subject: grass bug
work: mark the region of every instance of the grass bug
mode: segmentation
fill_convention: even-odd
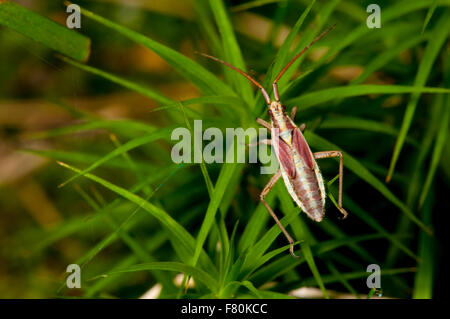
[[[327,33],[333,29],[335,24],[319,35],[293,58],[280,72],[273,82],[273,89],[274,101],[271,100],[266,90],[256,80],[246,73],[224,61],[212,56],[203,53],[199,54],[223,64],[241,74],[258,87],[261,91],[268,106],[268,113],[272,122],[269,123],[258,117],[256,121],[261,125],[271,131],[272,139],[265,142],[272,144],[281,167],[273,176],[260,194],[260,200],[278,225],[289,242],[291,256],[298,257],[294,253],[294,241],[279,220],[276,215],[264,199],[281,176],[289,193],[298,206],[314,221],[319,222],[323,220],[326,195],[323,179],[315,159],[339,157],[339,187],[338,208],[345,218],[347,213],[342,206],[343,162],[343,154],[339,151],[325,151],[312,153],[307,142],[302,133],[305,129],[305,124],[301,124],[298,128],[294,122],[297,109],[294,105],[290,115],[287,115],[285,107],[280,100],[277,83],[287,70],[306,50]]]

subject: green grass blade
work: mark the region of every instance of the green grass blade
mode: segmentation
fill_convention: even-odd
[[[100,218],[103,214],[110,212],[114,209],[121,210],[128,212],[133,207],[130,202],[122,203],[122,198],[118,198],[102,209],[100,213],[96,214],[92,219],[85,220],[85,217],[67,220],[61,226],[50,232],[45,232],[33,240],[34,248],[29,249],[36,253],[37,253],[61,239],[90,228],[94,226],[98,226]],[[132,193],[136,193],[143,189],[147,185],[164,177],[173,172],[174,168],[172,166],[167,168],[161,169],[153,174],[150,174],[146,180],[133,186],[130,190]]]
[[[305,94],[299,97],[290,99],[285,103],[288,105],[298,105],[301,111],[314,106],[326,102],[332,101],[336,99],[373,94],[393,94],[416,93],[450,93],[450,89],[442,88],[425,87],[415,86],[385,85],[356,85],[350,86],[336,87],[320,90]]]
[[[327,233],[331,235],[336,238],[343,238],[347,236],[347,235],[344,231],[343,232],[339,226],[325,219],[318,225],[321,228]],[[362,247],[360,245],[356,244],[352,244],[348,246],[350,247],[349,248],[356,252],[362,258],[367,261],[374,263],[376,262],[376,259],[368,252]],[[330,195],[329,194],[330,198],[332,197],[331,193]]]
[[[67,162],[89,164],[98,160],[103,156],[88,153],[68,151],[54,150],[43,150],[27,149],[23,149],[20,151],[41,156],[50,159]],[[128,170],[129,166],[123,159],[117,158],[118,159],[113,159],[104,164],[107,167],[118,168]],[[136,162],[136,170],[144,172],[151,172],[153,173],[157,170],[150,168],[146,162]]]
[[[107,129],[117,133],[119,132],[121,133],[125,131],[150,133],[155,131],[157,128],[149,124],[132,120],[124,119],[118,120],[93,120],[78,124],[69,125],[48,130],[35,132],[30,133],[27,137],[34,139],[39,139],[60,136],[60,135],[71,134],[86,131],[100,129]]]
[[[417,261],[420,261],[420,258],[415,254],[406,246],[401,242],[397,236],[393,235],[384,228],[376,219],[373,215],[369,213],[364,210],[358,205],[349,197],[345,196],[343,200],[345,203],[345,207],[347,207],[350,212],[354,214],[375,230],[379,232],[383,237],[391,242],[393,246],[404,252],[404,253]]]
[[[379,180],[368,170],[353,157],[345,152],[343,152],[344,158],[344,166],[346,167],[378,191],[388,200],[400,209],[409,219],[415,223],[426,232],[430,234],[433,232],[427,226],[415,216],[409,208],[402,202]],[[340,148],[331,143],[309,131],[305,131],[305,136],[311,146],[321,150],[339,149]]]
[[[171,133],[174,127],[168,127],[152,133],[134,139],[124,144],[120,147],[115,149],[103,157],[99,160],[93,163],[87,168],[83,170],[66,181],[60,184],[59,187],[63,187],[77,178],[96,168],[111,159],[133,149],[165,137],[167,138]]]
[[[382,10],[382,22],[385,26],[390,21],[415,11],[430,7],[435,0],[425,0],[412,2],[408,0],[397,2],[393,5]],[[368,33],[372,32],[373,30],[368,28],[364,19],[361,24],[348,34],[335,45],[315,64],[314,68],[317,68],[328,61],[332,57],[364,36]],[[438,1],[438,5],[446,6],[450,6],[450,1],[446,0]]]
[[[326,261],[327,268],[331,271],[332,275],[336,277],[341,284],[352,294],[357,298],[359,298],[359,296],[357,292],[350,284],[347,279],[343,276],[341,274],[331,261]]]
[[[286,273],[297,266],[305,262],[305,258],[302,256],[298,259],[293,259],[291,255],[286,255],[260,269],[249,277],[253,283],[262,281],[265,282],[270,281]],[[379,234],[369,234],[371,235],[366,235],[343,238],[329,240],[311,246],[313,254],[316,256],[321,256],[321,255],[334,250],[338,248],[352,243],[356,243],[361,241],[377,239],[383,236]]]
[[[436,265],[436,248],[438,245],[435,239],[428,236],[422,233],[423,234],[419,234],[418,245],[418,253],[422,260],[418,267],[414,280],[413,299],[431,299],[433,296],[433,289]],[[431,223],[433,216],[433,197],[428,197],[425,202],[421,212],[421,216],[424,221]]]
[[[446,107],[444,107],[444,112],[442,115],[441,121],[431,159],[431,163],[427,175],[422,191],[420,195],[419,204],[419,209],[423,204],[427,196],[439,163],[446,141],[448,137],[448,131],[450,115],[450,94],[447,98]]]
[[[12,29],[62,54],[79,61],[85,61],[89,58],[90,52],[90,39],[84,36],[79,33],[25,8],[13,2],[5,0],[0,0],[0,24]]]
[[[446,10],[431,33],[428,43],[420,63],[418,69],[414,83],[415,87],[420,87],[424,86],[426,82],[437,57],[442,47],[447,40],[450,32],[450,11]],[[412,122],[416,107],[419,101],[420,95],[419,93],[412,94],[406,109],[398,138],[395,145],[386,181],[388,182],[391,178],[408,132]]]
[[[246,67],[238,44],[233,30],[231,22],[225,10],[224,4],[222,0],[210,0],[209,2],[221,35],[224,58],[229,63],[246,72]],[[251,106],[253,106],[253,95],[252,88],[249,81],[236,72],[225,67],[226,69],[225,73],[229,74],[236,91],[240,93],[244,100]]]
[[[242,165],[237,164],[233,163],[225,163],[222,168],[215,186],[214,191],[207,210],[198,235],[196,241],[196,245],[191,264],[195,266],[202,250],[203,245],[206,239],[215,220],[215,216],[220,206],[222,199],[227,188],[229,182],[234,174],[240,169],[242,169]]]
[[[235,12],[245,11],[251,9],[256,8],[269,4],[286,1],[288,0],[252,0],[254,1],[249,1],[245,3],[234,6],[230,9],[230,11]]]
[[[157,91],[147,86],[144,86],[112,74],[90,66],[62,57],[62,60],[70,64],[87,72],[97,75],[117,84],[146,96],[162,104],[167,104],[174,103],[174,101],[164,96]]]
[[[261,232],[263,228],[270,216],[265,207],[260,202],[254,211],[241,236],[239,242],[239,250],[241,253],[253,245],[256,241],[258,236]],[[275,197],[275,193],[270,192],[265,199],[268,205],[271,206],[274,204]]]
[[[433,14],[437,7],[439,1],[435,0],[434,1],[430,8],[429,8],[423,24],[421,33],[423,34],[430,20],[433,15]]]
[[[304,241],[301,245],[301,251],[311,271],[325,298],[329,299],[326,289],[322,280],[321,275],[316,265],[310,244],[313,242],[313,238],[309,235],[306,229],[306,225],[298,219],[293,221],[292,226],[295,235],[298,240]],[[281,208],[287,214],[285,215],[291,214],[295,216],[297,211],[299,210],[297,206],[295,206],[284,186],[285,185],[278,184],[277,193],[281,203]]]
[[[117,269],[111,272],[101,275],[97,276],[91,279],[95,279],[116,274],[127,272],[133,272],[151,270],[162,270],[179,272],[186,273],[194,277],[195,279],[204,284],[213,292],[217,292],[219,287],[217,280],[209,274],[201,269],[180,263],[174,262],[150,262],[146,263],[143,263],[127,267],[121,269]]]
[[[243,286],[247,288],[256,298],[260,299],[264,298],[263,297],[259,290],[249,281],[241,281],[243,282],[237,281],[231,281],[233,282],[229,282],[227,286],[224,290],[229,289],[231,289],[232,286]]]
[[[86,16],[102,24],[107,27],[120,33],[131,40],[144,46],[156,53],[162,58],[178,72],[183,76],[190,81],[206,94],[214,93],[218,94],[235,95],[232,89],[220,80],[213,74],[192,60],[174,50],[155,41],[139,33],[122,26],[83,8],[81,8],[81,13]]]
[[[400,43],[396,43],[393,47],[386,50],[369,62],[364,68],[363,72],[357,77],[350,82],[350,83],[354,85],[359,84],[365,81],[371,75],[376,71],[380,69],[398,56],[402,52],[416,46],[423,41],[427,40],[429,36],[427,35],[421,35],[406,40],[406,41]]]
[[[384,123],[380,122],[357,117],[343,116],[337,117],[328,117],[323,120],[318,128],[319,129],[352,129],[363,130],[377,133],[381,133],[393,136],[397,136],[398,130]],[[413,139],[408,137],[406,141],[410,144],[418,147],[419,144]]]
[[[98,183],[108,189],[117,194],[138,205],[144,210],[154,217],[174,235],[173,239],[175,239],[178,246],[177,248],[181,248],[188,254],[192,255],[194,251],[195,242],[192,236],[166,212],[162,209],[146,201],[142,198],[130,192],[123,188],[113,184],[103,179],[91,174],[84,174],[83,176]],[[64,163],[59,162],[59,164],[77,173],[83,172],[82,171]],[[204,261],[209,262],[211,269],[216,269],[203,251]]]
[[[389,276],[394,275],[411,272],[415,272],[417,269],[410,267],[406,268],[386,269],[381,269],[381,276]],[[362,271],[355,272],[343,273],[340,275],[347,280],[363,278],[367,277],[369,273]],[[324,275],[324,282],[328,284],[329,283],[333,283],[339,280],[337,276],[331,275]],[[301,285],[307,286],[314,285],[315,283],[313,278],[307,278],[301,281]]]
[[[185,106],[200,104],[210,104],[214,106],[220,105],[231,106],[234,110],[238,111],[242,114],[248,114],[249,112],[247,107],[242,99],[235,96],[217,95],[213,95],[209,96],[203,96],[190,99],[182,101],[180,102]],[[168,105],[165,105],[154,109],[153,111],[163,110],[164,109],[179,108],[179,102],[173,102]],[[220,110],[219,106],[216,108]]]
[[[263,255],[271,245],[281,233],[281,230],[278,225],[274,224],[269,230],[265,232],[261,239],[256,242],[247,252],[242,268],[244,272],[248,271],[254,268]],[[285,227],[292,221],[295,215],[291,214],[280,219],[281,224]],[[293,258],[289,255],[292,260]]]
[[[295,38],[304,22],[305,19],[308,15],[316,0],[313,0],[303,12],[296,22],[294,26],[285,40],[278,51],[273,68],[274,72],[272,74],[273,80],[277,76],[282,69],[289,61],[289,51]],[[294,55],[299,52],[293,52]]]
[[[317,14],[314,19],[314,28],[309,28],[302,37],[301,41],[297,44],[294,50],[295,54],[296,54],[305,47],[319,34],[327,28],[331,26],[332,23],[328,23],[329,18],[333,12],[340,4],[341,0],[332,0],[324,3],[317,12]],[[283,76],[278,83],[279,85],[281,95],[286,92],[289,87],[287,84],[289,83],[291,78],[304,60],[308,52],[307,52],[296,60],[286,72]],[[326,39],[325,39],[314,45],[316,48],[323,44]]]

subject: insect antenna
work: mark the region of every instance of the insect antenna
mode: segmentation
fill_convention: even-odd
[[[261,84],[259,83],[253,78],[248,74],[234,66],[228,63],[213,56],[204,53],[198,52],[196,52],[196,53],[225,65],[241,74],[258,87],[261,91],[264,97],[267,104],[270,105],[271,102],[268,94]]]
[[[334,24],[315,38],[288,63],[280,72],[276,78],[273,83],[273,86],[274,96],[277,102],[281,101],[280,100],[278,92],[278,88],[277,83],[291,65],[307,50],[316,42],[335,27],[337,25],[335,24]]]

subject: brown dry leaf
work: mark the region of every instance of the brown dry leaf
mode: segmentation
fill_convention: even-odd
[[[272,20],[269,19],[260,15],[248,12],[244,12],[236,15],[233,20],[235,29],[239,32],[253,39],[257,40],[261,42],[266,42],[271,29],[273,24]],[[281,25],[274,44],[275,46],[280,47],[286,38],[289,33],[291,29],[285,25]],[[296,41],[295,39],[293,45],[295,45]]]
[[[27,176],[35,170],[41,167],[48,162],[48,160],[39,156],[31,154],[20,152],[15,150],[9,146],[5,143],[0,143],[0,186],[17,182]]]
[[[330,70],[330,71],[329,75],[337,80],[344,82],[349,82],[359,76],[363,71],[363,67],[355,65],[349,65],[347,66],[341,66],[335,67]]]
[[[382,107],[388,108],[390,107],[394,107],[399,105],[402,103],[403,99],[402,95],[394,95],[389,97],[383,102]]]
[[[162,73],[169,72],[171,68],[162,58],[152,51],[142,46],[135,46],[127,52],[127,60],[129,65],[132,69],[136,69],[142,71],[154,73]]]
[[[43,189],[41,185],[31,178],[29,178],[17,184],[16,192],[23,205],[37,223],[43,228],[47,229],[55,227],[61,222],[62,218],[61,214]]]

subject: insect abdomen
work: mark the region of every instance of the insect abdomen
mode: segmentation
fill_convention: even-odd
[[[320,182],[316,175],[316,170],[320,175],[320,172],[316,164],[315,170],[311,170],[304,162],[298,154],[294,154],[294,160],[296,168],[296,176],[292,181],[293,189],[299,200],[303,204],[302,207],[307,215],[315,221],[321,221],[324,214],[324,197],[320,186]]]

